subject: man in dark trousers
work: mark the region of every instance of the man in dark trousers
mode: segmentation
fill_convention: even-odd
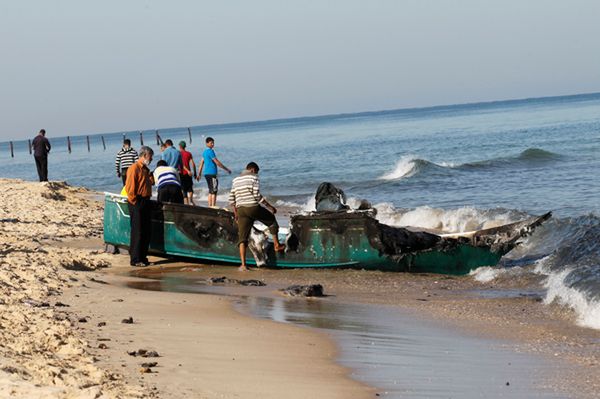
[[[32,144],[37,171],[39,178],[39,182],[48,181],[48,177],[47,156],[50,151],[51,147],[50,143],[45,136],[46,133],[44,129],[41,129],[38,135],[33,139]]]
[[[142,267],[149,265],[147,256],[151,235],[151,207],[150,198],[152,194],[152,187],[153,181],[149,166],[152,161],[153,155],[153,150],[149,147],[143,145],[140,149],[138,161],[128,168],[125,187],[127,195],[130,219],[130,265]]]

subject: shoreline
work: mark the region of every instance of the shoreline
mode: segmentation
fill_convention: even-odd
[[[152,397],[194,395],[202,397],[267,396],[275,390],[289,398],[290,384],[305,381],[294,391],[321,397],[372,397],[378,390],[349,379],[349,370],[335,363],[338,356],[331,339],[319,332],[243,316],[232,309],[229,300],[194,294],[144,292],[119,285],[130,278],[114,274],[131,270],[125,257],[105,254],[89,243],[100,239],[102,232],[102,204],[90,199],[97,193],[58,182],[42,184],[0,178],[0,186],[6,194],[0,199],[0,225],[3,231],[3,250],[0,254],[0,309],[1,323],[0,336],[7,344],[0,346],[0,396],[23,397],[39,396],[60,398],[80,395],[115,397]],[[260,269],[246,274],[243,278],[263,279],[273,286],[322,283],[336,301],[391,306],[413,312],[416,319],[433,319],[462,334],[507,340],[512,351],[540,355],[550,360],[560,359],[561,369],[549,383],[551,388],[574,397],[591,398],[598,392],[600,383],[596,377],[600,372],[600,331],[574,326],[573,313],[558,305],[543,305],[534,297],[483,297],[477,291],[519,289],[519,281],[476,282],[473,278],[348,270],[292,270]],[[242,275],[230,267],[215,267],[183,262],[198,277],[229,275],[239,279]],[[187,348],[182,342],[195,339],[192,329],[200,329],[216,348]],[[155,350],[162,356],[156,359],[135,357],[125,353],[138,349]],[[163,340],[172,333],[168,319],[182,328],[174,343]],[[158,361],[152,373],[140,373],[141,363]],[[143,273],[172,269],[171,265],[139,269]],[[283,358],[272,353],[271,344],[289,356]],[[302,365],[318,364],[316,374]],[[273,379],[260,384],[254,382],[266,375]],[[260,361],[265,372],[261,374],[253,361]],[[220,337],[211,337],[210,326],[214,326]],[[284,384],[272,381],[283,376],[289,377]],[[133,324],[120,323],[131,315]],[[209,362],[199,362],[207,355]],[[220,366],[218,374],[212,364]],[[164,265],[178,264],[167,260]]]
[[[95,274],[95,279],[103,282],[89,285],[84,292],[79,289],[66,291],[64,298],[77,310],[90,317],[82,332],[89,341],[107,345],[106,349],[94,349],[94,354],[100,357],[99,366],[109,369],[121,369],[125,379],[160,397],[218,397],[277,398],[284,397],[365,398],[374,396],[374,389],[348,378],[349,371],[336,363],[337,349],[331,338],[319,332],[253,318],[234,311],[230,299],[193,294],[143,291],[126,287],[131,280],[145,281],[122,274],[130,271],[129,263],[116,261],[111,269]],[[141,349],[158,352],[158,358],[145,358],[126,354]],[[157,362],[151,373],[140,373],[142,363]],[[120,321],[130,317],[134,320],[130,325]],[[97,323],[107,324],[96,329]]]
[[[163,265],[139,270],[135,274],[159,279],[161,272],[199,282],[209,277],[248,278],[264,281],[271,290],[294,284],[324,284],[326,294],[333,295],[332,300],[344,304],[363,304],[388,307],[401,310],[416,320],[430,320],[452,333],[477,339],[501,341],[502,348],[512,352],[537,357],[557,367],[544,379],[544,387],[576,398],[594,398],[600,388],[600,382],[596,377],[600,372],[600,349],[597,344],[600,339],[600,331],[575,325],[575,313],[557,304],[545,305],[538,296],[519,295],[519,282],[501,281],[493,283],[479,283],[469,276],[422,275],[358,270],[301,270],[254,269],[251,273],[241,274],[227,266],[215,266],[173,261]],[[210,286],[203,288],[191,285],[193,291],[207,290],[217,295],[254,295],[248,288]],[[498,295],[490,297],[483,295],[486,291],[509,293],[505,296]]]

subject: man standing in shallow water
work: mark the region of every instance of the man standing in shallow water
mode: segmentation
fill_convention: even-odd
[[[218,189],[217,166],[231,174],[231,170],[222,164],[217,158],[213,149],[214,145],[214,139],[211,137],[206,137],[206,148],[203,153],[200,161],[197,179],[199,181],[204,167],[205,177],[207,183],[209,192],[208,199],[208,207],[215,207]]]
[[[258,175],[259,167],[255,162],[251,162],[246,166],[246,170],[239,176],[233,179],[231,193],[230,191],[229,202],[233,209],[238,226],[238,241],[241,264],[239,271],[247,271],[246,260],[246,251],[251,230],[255,221],[259,221],[267,226],[272,236],[276,253],[285,250],[285,245],[279,243],[278,236],[279,227],[274,215],[277,211],[260,193],[260,185]],[[266,207],[260,206],[261,203]]]
[[[151,205],[150,198],[152,194],[152,177],[149,166],[153,158],[153,150],[149,147],[143,145],[140,149],[138,161],[128,168],[125,187],[127,195],[130,219],[130,245],[129,249],[131,266],[147,266],[149,263],[147,256],[151,235]]]
[[[39,182],[48,181],[48,173],[47,160],[48,154],[51,150],[51,146],[48,140],[45,136],[46,132],[45,129],[41,129],[36,137],[33,139],[32,144],[33,152],[39,179]]]

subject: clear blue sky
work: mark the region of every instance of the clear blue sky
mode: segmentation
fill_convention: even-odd
[[[1,1],[0,6],[0,140],[29,137],[45,127],[50,137],[55,136],[340,113],[600,91],[600,0],[497,0],[293,1],[278,0],[232,1]]]

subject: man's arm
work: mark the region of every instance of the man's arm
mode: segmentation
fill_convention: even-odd
[[[191,171],[192,169],[194,178],[198,177],[197,176],[196,171],[196,166],[194,161],[193,158],[190,158],[190,162],[192,166]]]
[[[199,181],[201,177],[204,164],[204,159],[202,158],[200,162],[200,164],[198,170],[197,180]]]
[[[121,162],[122,151],[119,151],[116,157],[115,162],[116,172],[118,177],[121,177],[121,170],[120,166]]]
[[[231,170],[224,165],[215,157],[213,160],[217,166],[218,166],[229,173],[230,174],[231,174]]]
[[[50,152],[51,149],[51,145],[48,139],[46,139],[46,142],[47,152]]]
[[[136,200],[137,189],[136,189],[138,177],[138,167],[133,167],[128,168],[127,177],[125,187],[127,194],[128,200],[131,204],[135,204]]]
[[[238,212],[236,206],[235,197],[235,193],[233,187],[232,188],[229,195],[228,201],[232,208],[234,214],[234,218],[237,222],[238,218]]]

